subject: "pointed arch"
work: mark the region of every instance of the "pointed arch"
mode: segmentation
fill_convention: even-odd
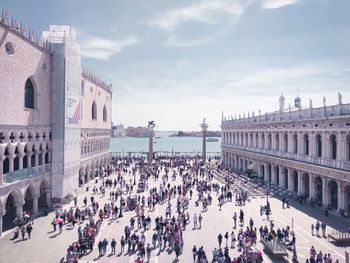
[[[91,108],[92,112],[92,118],[93,120],[97,120],[97,105],[95,101],[95,99],[92,104],[92,110]]]
[[[34,86],[31,80],[28,78],[25,84],[25,98],[24,103],[26,108],[29,108],[34,109],[35,104],[34,106],[35,93]]]
[[[104,105],[103,110],[103,121],[106,122],[107,122],[107,112],[106,105]]]

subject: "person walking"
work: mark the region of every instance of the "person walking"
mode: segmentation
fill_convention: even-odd
[[[26,230],[28,234],[28,238],[31,239],[31,233],[33,228],[31,224],[32,223],[28,223],[27,228],[26,226]]]
[[[312,222],[311,227],[311,232],[312,236],[314,236],[314,232],[315,226]]]
[[[120,241],[121,247],[121,253],[124,252],[126,241],[124,238],[124,236],[122,236]]]
[[[111,254],[115,254],[116,242],[114,238],[113,238],[111,242]]]
[[[219,233],[218,238],[219,248],[221,248],[222,240],[223,237],[221,233]]]
[[[26,228],[23,224],[20,229],[21,230],[22,240],[24,240],[26,231]]]
[[[201,214],[200,213],[198,219],[199,225],[199,229],[201,229],[201,225],[202,221],[203,218]]]
[[[198,215],[194,214],[193,221],[194,225],[193,229],[197,229],[197,216]]]
[[[234,232],[232,230],[231,235],[231,248],[234,248],[235,246],[235,242],[236,240]]]
[[[316,236],[319,236],[320,222],[317,220],[315,228],[316,228]]]
[[[192,250],[193,259],[194,263],[196,262],[197,249],[195,245],[194,246]]]
[[[322,237],[326,237],[326,223],[324,222],[321,223]]]
[[[234,226],[235,230],[237,226],[237,224],[236,226],[237,220],[237,216],[236,211],[233,216]]]
[[[148,243],[146,248],[146,252],[147,262],[150,262],[151,252],[151,248],[149,243]]]
[[[229,236],[228,232],[226,232],[224,237],[225,237],[226,242],[226,246],[224,247],[228,247],[228,240]]]

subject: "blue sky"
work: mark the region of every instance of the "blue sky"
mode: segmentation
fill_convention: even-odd
[[[47,30],[50,24],[70,24],[77,30],[85,67],[113,84],[113,122],[128,125],[146,125],[148,120],[155,120],[159,130],[198,130],[200,121],[205,117],[211,129],[219,129],[222,111],[227,115],[241,114],[255,111],[270,112],[278,109],[278,96],[283,92],[287,103],[292,103],[297,94],[302,98],[302,105],[307,107],[311,97],[314,107],[322,106],[322,97],[326,96],[328,105],[337,103],[337,92],[343,93],[343,103],[350,102],[350,0],[200,0],[194,1],[174,0],[112,0],[104,1],[82,0],[31,0],[0,0],[0,7],[8,11],[27,25],[39,32]]]

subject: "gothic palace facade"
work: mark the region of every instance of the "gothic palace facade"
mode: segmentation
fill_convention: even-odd
[[[280,96],[280,108],[278,112],[257,116],[253,115],[246,118],[232,119],[228,120],[223,118],[222,123],[222,154],[223,162],[230,168],[237,171],[253,173],[263,179],[266,183],[295,195],[299,194],[318,203],[335,210],[344,209],[346,215],[350,215],[350,104],[342,104],[342,94],[338,94],[339,105],[327,106],[324,98],[324,106],[319,108],[312,108],[312,101],[308,109],[300,108],[300,97],[295,100],[298,108],[284,110],[284,97]]]
[[[61,204],[65,197],[73,193],[83,184],[106,170],[111,158],[109,148],[111,133],[112,86],[104,82],[81,67],[80,47],[76,40],[75,30],[70,26],[50,26],[49,31],[42,33],[43,40],[39,41],[38,37],[32,32],[10,20],[7,15],[0,17],[0,89],[1,93],[0,120],[0,234],[12,226],[12,220],[17,216],[22,216],[23,211],[29,211],[36,215],[40,209],[57,203]]]

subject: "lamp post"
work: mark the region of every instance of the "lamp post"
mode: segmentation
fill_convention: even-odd
[[[202,158],[203,163],[205,164],[206,160],[206,134],[208,126],[209,125],[205,123],[205,121],[206,120],[204,117],[202,124],[201,122],[200,126],[202,129]]]
[[[266,195],[266,212],[265,210],[266,214],[268,220],[270,213],[271,208],[270,210],[269,198],[268,200],[269,196],[270,186],[270,183],[267,184]]]

